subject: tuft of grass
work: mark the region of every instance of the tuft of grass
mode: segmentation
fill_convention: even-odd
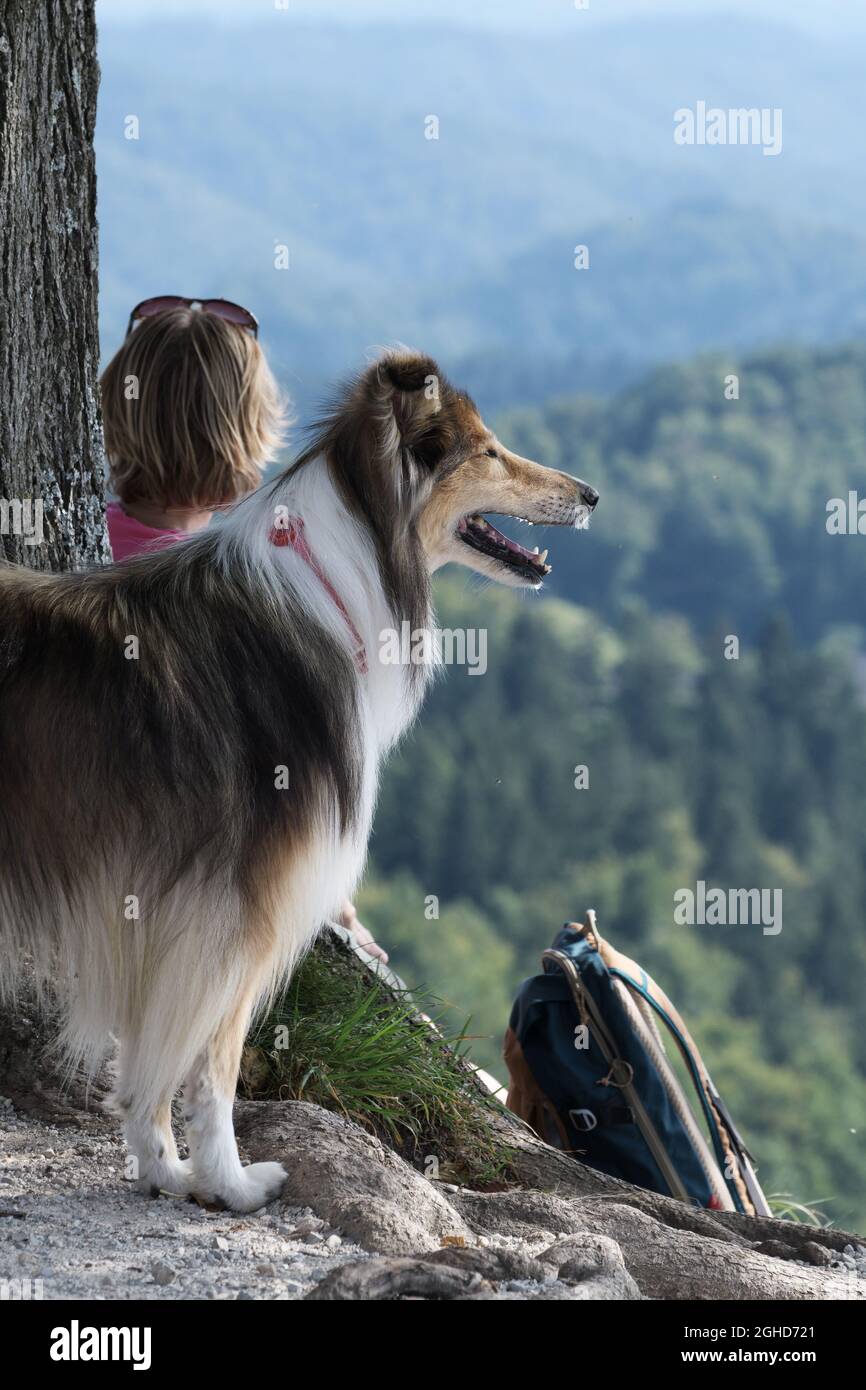
[[[333,946],[317,946],[301,965],[285,991],[249,1037],[240,1080],[250,1098],[305,1100],[336,1111],[370,1130],[428,1175],[455,1182],[470,1182],[477,1187],[506,1185],[510,1154],[488,1124],[485,1110],[494,1104],[472,1082],[472,1068],[465,1058],[467,1035],[465,1029],[456,1037],[440,1037],[420,1016],[421,1009],[435,1020],[442,1007],[430,996],[400,996]]]
[[[793,1221],[819,1228],[829,1228],[832,1224],[832,1219],[820,1208],[823,1202],[832,1199],[824,1199],[811,1203],[806,1203],[795,1200],[791,1194],[782,1193],[768,1195],[767,1200],[773,1215],[780,1219]]]

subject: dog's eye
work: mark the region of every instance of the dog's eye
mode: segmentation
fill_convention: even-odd
[[[498,451],[495,449],[489,449],[485,451],[485,456],[491,458],[498,459],[499,457]]]

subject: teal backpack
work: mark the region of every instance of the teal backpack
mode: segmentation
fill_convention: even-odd
[[[515,1001],[504,1047],[510,1078],[507,1105],[548,1142],[570,1152],[583,1163],[635,1185],[710,1209],[771,1216],[750,1156],[679,1013],[661,989],[642,968],[610,946],[599,934],[592,910],[582,923],[566,923],[542,958],[543,973],[524,982]],[[697,1115],[669,1060],[664,1038],[678,1050],[697,1102]]]

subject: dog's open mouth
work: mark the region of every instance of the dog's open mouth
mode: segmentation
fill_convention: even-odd
[[[479,514],[472,514],[462,518],[458,525],[457,534],[465,544],[497,561],[510,570],[533,583],[540,583],[553,567],[546,563],[548,551],[539,552],[539,547],[530,550],[506,536]]]

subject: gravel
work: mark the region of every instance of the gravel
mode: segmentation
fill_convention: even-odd
[[[0,1098],[0,1296],[98,1300],[154,1299],[299,1300],[327,1273],[346,1261],[369,1258],[366,1252],[326,1225],[309,1208],[290,1208],[274,1203],[251,1216],[209,1212],[188,1201],[163,1197],[155,1200],[140,1196],[123,1177],[125,1151],[112,1123],[88,1114],[86,1129],[45,1124],[15,1113],[10,1103]]]
[[[0,1096],[0,1297],[113,1301],[133,1299],[301,1300],[325,1275],[344,1263],[374,1257],[307,1208],[288,1207],[276,1202],[254,1214],[213,1213],[181,1199],[142,1197],[123,1177],[125,1149],[111,1120],[89,1111],[81,1126],[48,1124],[17,1113]],[[562,1297],[567,1288],[554,1278],[539,1284],[517,1281],[504,1286],[499,1297]],[[540,1230],[532,1243],[506,1235],[477,1238],[477,1245],[538,1253],[556,1237]]]
[[[849,1244],[845,1246],[842,1252],[834,1256],[831,1267],[854,1273],[861,1279],[866,1279],[866,1246],[854,1246]]]

